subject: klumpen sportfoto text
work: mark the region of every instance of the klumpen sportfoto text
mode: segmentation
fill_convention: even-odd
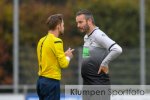
[[[103,90],[97,89],[86,89],[82,90],[76,89],[70,89],[70,95],[92,95],[90,96],[95,95],[112,95],[110,96],[119,95],[144,95],[145,93],[145,91],[140,89],[134,89],[128,88],[130,89],[122,89],[118,90],[112,89],[101,89]]]

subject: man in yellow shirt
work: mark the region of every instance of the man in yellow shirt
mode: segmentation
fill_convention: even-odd
[[[63,68],[67,68],[71,59],[73,56],[72,52],[75,50],[70,48],[65,52],[64,53],[63,46],[63,41],[59,38],[59,35],[64,33],[64,24],[62,14],[54,14],[56,15],[51,15],[47,20],[46,24],[48,25],[49,30],[47,35],[43,37],[39,40],[37,48],[37,52],[39,67],[39,73],[38,71],[39,78],[37,82],[37,91],[39,98],[39,100],[60,100],[60,87],[61,73],[61,69]]]

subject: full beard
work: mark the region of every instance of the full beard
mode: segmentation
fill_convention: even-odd
[[[84,33],[88,33],[90,28],[89,27],[87,24],[82,28],[79,28],[80,32]]]

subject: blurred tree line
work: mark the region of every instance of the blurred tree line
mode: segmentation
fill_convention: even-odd
[[[139,0],[19,0],[20,7],[19,12],[19,43],[20,47],[28,46],[36,48],[37,43],[39,39],[43,36],[47,34],[47,26],[44,24],[49,15],[57,13],[61,13],[64,15],[65,27],[65,35],[60,37],[64,40],[65,49],[67,47],[77,48],[76,47],[82,46],[83,42],[83,38],[84,34],[78,32],[76,27],[75,16],[76,12],[80,9],[88,9],[92,11],[95,19],[96,25],[107,34],[114,40],[123,47],[128,48],[138,48],[140,44],[139,36]],[[13,61],[12,57],[13,35],[13,2],[9,0],[0,0],[0,84],[12,84],[12,65]],[[146,22],[146,47],[149,48],[150,40],[150,13],[148,12],[150,9],[150,0],[146,0]]]

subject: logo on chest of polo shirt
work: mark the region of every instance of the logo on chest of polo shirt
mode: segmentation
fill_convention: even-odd
[[[83,47],[82,56],[84,58],[88,58],[90,56],[89,52],[89,48],[87,47]]]

